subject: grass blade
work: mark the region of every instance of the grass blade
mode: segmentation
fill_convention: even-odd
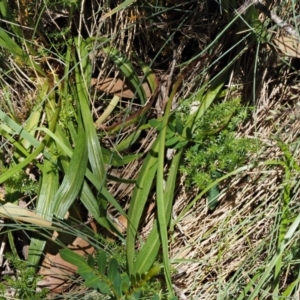
[[[88,158],[87,148],[84,129],[81,122],[79,121],[78,135],[75,148],[73,154],[71,158],[69,167],[66,173],[62,183],[59,189],[56,194],[55,198],[54,211],[55,215],[60,218],[64,218],[65,215],[71,205],[79,194],[81,189],[83,185],[84,177],[86,171]]]
[[[142,105],[144,105],[145,104],[147,100],[145,92],[142,86],[142,82],[139,79],[137,75],[131,62],[123,55],[117,50],[111,47],[107,47],[102,50],[109,55],[114,64],[116,64],[120,69],[123,74],[130,82],[134,88],[138,95]]]
[[[102,22],[103,21],[107,18],[124,9],[136,1],[134,0],[126,0],[120,4],[109,12],[105,14],[105,15],[101,17]]]
[[[157,153],[159,144],[157,139],[154,143],[151,149],[147,155],[140,171],[139,175],[137,179],[136,186],[133,192],[129,209],[128,214],[128,221],[126,247],[128,270],[130,275],[133,274],[133,265],[135,244],[135,240],[139,223],[146,203],[148,199],[150,190],[152,186],[153,182],[157,169]]]
[[[89,96],[88,89],[90,84],[92,71],[91,66],[88,60],[89,60],[88,52],[86,48],[86,43],[82,40],[78,38],[75,44],[79,44],[77,49],[79,58],[80,68],[75,68],[76,87],[78,102],[79,103],[86,135],[89,161],[94,174],[104,185],[105,182],[105,169],[100,145],[89,106]]]
[[[155,220],[154,224],[150,233],[145,243],[139,252],[136,259],[133,270],[134,274],[138,273],[141,274],[146,273],[151,267],[157,258],[157,255],[161,244],[159,236],[157,220]],[[169,223],[170,219],[174,193],[177,175],[177,172],[182,155],[183,149],[180,149],[175,155],[173,159],[172,164],[170,168],[165,190],[164,195],[166,206],[166,213],[167,217],[166,222]]]
[[[283,241],[280,246],[278,250],[266,268],[255,288],[252,292],[249,298],[249,300],[254,300],[261,291],[261,289],[263,285],[275,266],[279,259],[281,259],[283,253],[292,238],[300,223],[300,215],[298,215],[296,219],[294,221],[285,235]]]

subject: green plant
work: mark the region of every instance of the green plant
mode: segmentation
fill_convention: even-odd
[[[37,290],[37,284],[41,277],[36,275],[35,270],[30,267],[28,263],[21,259],[16,255],[10,254],[6,254],[6,258],[11,265],[13,270],[15,270],[15,275],[4,275],[3,281],[0,286],[1,295],[13,295],[14,298],[21,299],[45,299],[48,292],[45,288]],[[0,299],[9,299],[7,298],[2,298],[0,295]]]
[[[23,170],[18,171],[20,172],[15,173],[13,177],[9,178],[5,183],[5,187],[6,201],[12,202],[18,200],[18,196],[19,197],[23,195],[31,197],[35,196],[38,190],[38,183],[36,179],[34,178],[34,174],[31,174],[32,178]]]
[[[145,274],[137,274],[134,276],[128,276],[127,272],[122,272],[119,263],[114,257],[109,259],[104,251],[100,250],[99,249],[96,255],[96,259],[90,254],[86,260],[81,256],[68,249],[64,249],[59,251],[64,260],[77,266],[77,272],[85,281],[85,286],[96,290],[100,293],[111,297],[108,299],[115,300],[125,299],[129,300],[140,299],[145,296],[145,291],[144,286],[160,273],[161,267],[160,265],[154,266]],[[159,294],[152,290],[152,299],[160,299]]]
[[[241,106],[239,100],[232,100],[230,101],[221,103],[211,106],[207,111],[203,117],[196,121],[195,128],[190,139],[190,146],[185,150],[184,163],[180,169],[186,175],[187,185],[196,185],[202,190],[210,184],[216,179],[229,172],[231,172],[245,163],[247,155],[256,149],[257,143],[254,139],[240,138],[236,138],[236,130],[248,116],[247,108]],[[179,114],[181,119],[187,118],[181,110]]]
[[[61,236],[68,232],[55,217],[62,219],[80,202],[90,216],[101,228],[98,234],[102,234],[102,227],[114,232],[124,243],[124,236],[117,231],[108,211],[126,216],[128,222],[124,252],[112,247],[112,257],[101,251],[86,261],[68,252],[64,254],[77,265],[86,285],[103,293],[105,299],[160,297],[158,290],[164,290],[172,300],[174,287],[170,273],[174,264],[186,262],[184,257],[177,260],[169,258],[170,252],[174,254],[172,233],[174,228],[199,200],[196,206],[207,205],[200,200],[208,192],[208,207],[214,209],[219,193],[219,185],[231,184],[229,177],[248,170],[250,166],[244,166],[247,154],[257,147],[256,142],[236,137],[236,130],[250,112],[241,106],[241,98],[217,104],[225,95],[231,94],[231,85],[235,86],[243,97],[250,95],[248,89],[253,83],[253,103],[260,102],[257,96],[261,94],[274,97],[280,93],[270,90],[275,78],[270,75],[270,61],[266,61],[272,51],[268,48],[266,57],[261,56],[261,48],[274,30],[269,28],[270,22],[262,24],[261,15],[253,5],[246,13],[234,16],[232,11],[239,6],[239,1],[223,1],[221,14],[212,7],[219,1],[114,1],[102,0],[89,2],[68,0],[46,1],[12,1],[0,0],[1,27],[0,34],[1,58],[1,88],[5,101],[0,101],[0,140],[9,146],[3,152],[12,159],[8,161],[1,157],[0,183],[6,191],[2,200],[9,201],[15,190],[20,194],[13,199],[22,197],[36,209],[36,213],[57,226],[59,235],[56,241],[63,243]],[[190,287],[190,296],[194,290],[210,291],[210,295],[200,295],[209,299],[212,293],[222,299],[246,299],[253,290],[252,299],[270,291],[277,296],[292,296],[299,283],[296,272],[288,278],[294,281],[282,287],[283,277],[288,274],[287,265],[297,260],[296,242],[289,249],[285,238],[292,240],[299,222],[290,208],[292,201],[292,173],[296,167],[287,150],[281,147],[286,160],[272,164],[284,166],[283,198],[277,198],[281,206],[276,215],[277,227],[273,232],[274,239],[266,239],[266,244],[257,251],[257,237],[250,236],[251,227],[271,213],[270,206],[262,206],[256,216],[257,203],[238,203],[238,207],[222,209],[223,223],[215,222],[213,213],[208,221],[201,219],[199,230],[203,222],[213,226],[192,239],[182,231],[186,248],[200,249],[192,259],[203,266],[193,280],[197,288]],[[131,103],[115,96],[107,108],[101,96],[97,95],[90,83],[99,73],[99,81],[115,76],[132,86],[136,104],[142,106],[133,114]],[[32,228],[21,223],[15,218],[16,226],[25,228],[30,234],[29,258],[32,274],[39,263],[47,239],[51,239],[53,229],[44,225],[50,232],[44,237],[41,224],[36,235],[31,233]],[[183,203],[182,211],[173,211],[179,172],[187,174],[186,184],[198,186],[201,191],[192,201]],[[141,166],[137,177],[127,179],[110,176],[106,171],[138,159]],[[156,116],[153,105],[165,75],[168,75],[165,116],[149,121],[147,115]],[[107,179],[134,184],[133,193],[120,202],[107,187]],[[147,133],[154,141],[149,152],[130,155],[132,146],[151,127]],[[153,226],[149,235],[140,237],[140,231],[144,227],[149,199],[156,198]],[[229,251],[231,244],[240,244],[258,259],[247,260],[247,255],[239,254],[242,264]],[[154,293],[148,293],[155,281],[157,269],[153,264],[162,257],[162,285],[153,287]],[[203,56],[208,58],[193,66],[193,73],[187,76],[177,69]],[[29,180],[23,169],[28,165],[38,170],[39,186]],[[110,126],[97,126],[108,119],[115,107],[120,107],[117,121]],[[166,147],[176,149],[173,158],[165,162]],[[269,87],[271,94],[256,90],[257,83]],[[234,269],[226,270],[227,249]],[[181,103],[176,113],[171,112],[171,102]],[[150,88],[149,102],[143,87],[146,80]],[[103,148],[101,142],[109,139],[110,150]],[[195,112],[189,112],[194,101],[199,104]],[[266,262],[274,264],[264,276]],[[249,206],[250,210],[240,214],[242,206]],[[289,233],[288,227],[293,222],[295,231]],[[94,233],[88,232],[87,240],[92,241]],[[162,76],[156,76],[153,70],[162,70]],[[204,278],[209,287],[197,283]],[[278,253],[276,263],[272,257],[277,249]],[[80,214],[76,223],[85,221]],[[268,67],[262,77],[265,62]],[[129,207],[128,215],[122,210]],[[263,264],[258,260],[267,257]],[[56,12],[64,14],[58,18]],[[78,229],[78,235],[85,233]],[[205,255],[204,265],[201,254]],[[202,214],[201,209],[194,214]],[[106,94],[105,99],[113,98]],[[98,249],[96,241],[93,246]]]

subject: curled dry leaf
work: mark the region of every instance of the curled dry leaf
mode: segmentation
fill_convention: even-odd
[[[136,97],[137,95],[133,88],[122,80],[121,79],[109,78],[102,79],[98,80],[93,78],[91,81],[92,86],[97,90],[116,95],[120,97],[125,98],[131,99]],[[141,83],[147,98],[151,97],[152,93],[147,82]],[[168,79],[168,75],[163,75],[165,76],[161,76],[160,80],[163,85]],[[142,77],[138,77],[141,79],[142,81]]]
[[[59,253],[54,255],[47,252],[38,275],[43,275],[43,280],[39,281],[38,286],[48,288],[51,292],[56,293],[63,293],[69,286],[72,282],[72,276],[76,275],[77,267],[69,263],[62,259]],[[68,247],[69,249],[82,256],[85,256],[89,254],[94,254],[95,250],[88,242],[79,237],[77,237]]]
[[[283,54],[288,56],[300,58],[300,42],[297,38],[289,36],[281,36],[281,37],[274,39],[274,41],[277,46],[281,51]]]
[[[124,98],[128,98],[130,99],[137,96],[136,95],[133,91],[133,88],[126,84],[123,80],[119,79],[111,78],[106,78],[102,80],[92,79],[91,85],[96,89],[104,92],[113,94]],[[145,91],[147,97],[151,97],[151,92],[149,87],[147,83],[143,83],[142,86]]]
[[[47,254],[46,254],[41,267],[39,273],[43,278],[43,280],[39,281],[38,286],[47,288],[53,293],[60,294],[67,290],[73,282],[72,281],[72,277],[76,275],[77,267],[67,262],[61,258],[60,253],[56,250],[55,254],[51,254],[54,252],[46,250]],[[79,237],[77,237],[72,243],[68,245],[69,249],[82,256],[86,256],[89,254],[93,255],[95,252],[95,248],[86,241]],[[127,226],[127,220],[124,216],[119,216],[116,225],[122,233],[125,231]],[[97,233],[97,228],[96,224],[92,222],[91,225],[92,229]],[[51,298],[51,293],[49,294]]]

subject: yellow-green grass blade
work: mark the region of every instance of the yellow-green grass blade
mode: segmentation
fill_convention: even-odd
[[[25,130],[30,134],[34,136],[34,132],[40,121],[40,119],[42,112],[42,105],[43,101],[48,98],[48,90],[50,89],[49,84],[49,82],[47,78],[42,78],[44,79],[40,79],[41,82],[38,87],[39,93],[38,92],[37,103],[38,103],[37,108],[33,110],[26,122],[24,129]],[[29,149],[32,145],[29,140],[25,139],[21,139],[21,141],[25,149]],[[52,102],[55,108],[55,102],[54,98],[52,98]],[[49,94],[49,98],[51,98],[50,96]]]
[[[12,54],[20,58],[23,62],[27,62],[29,59],[29,57],[17,43],[1,28],[0,29],[0,46],[4,48],[10,52],[10,54]]]
[[[144,161],[141,169],[137,179],[136,185],[133,192],[128,213],[128,221],[129,219],[127,230],[126,251],[127,257],[128,271],[130,275],[133,274],[133,266],[135,247],[135,242],[137,231],[144,208],[147,201],[149,197],[149,195],[157,169],[157,155],[159,143],[157,139],[152,146]]]
[[[127,217],[121,206],[119,204],[116,199],[114,199],[110,193],[108,191],[103,185],[87,167],[85,175],[86,177],[105,197],[118,211],[118,212],[126,217]],[[46,128],[37,128],[42,131],[43,131],[53,139],[63,150],[68,157],[72,157],[73,155],[73,151],[67,146],[62,141],[58,136],[56,133],[56,135],[51,132]]]
[[[89,60],[89,54],[87,50],[87,46],[85,42],[78,38],[75,44],[79,43],[77,50],[79,59],[79,64],[80,68],[78,67],[75,68],[75,73],[77,96],[83,121],[83,123],[87,140],[88,154],[89,161],[93,172],[98,179],[105,185],[106,176],[102,153],[99,141],[97,135],[89,105],[89,92],[91,77],[92,70],[91,63]]]
[[[29,55],[12,39],[4,30],[0,28],[0,47],[2,47],[9,51],[9,53],[14,55],[19,59],[21,63],[23,63],[37,71],[39,74],[45,76],[45,72],[43,71],[41,67],[32,60],[31,60]]]
[[[12,119],[1,110],[0,111],[0,120],[2,120],[3,124],[0,126],[4,129],[2,126],[4,124],[11,128],[13,130],[13,134],[18,135],[23,139],[29,142],[32,146],[37,148],[41,143],[36,140],[32,134],[31,134],[19,124]],[[52,156],[48,154],[50,153],[44,152],[44,154],[49,160],[51,157]]]
[[[157,139],[159,141],[158,160],[157,180],[156,184],[157,200],[157,214],[159,234],[162,246],[163,258],[164,272],[166,283],[168,288],[169,296],[173,298],[174,294],[171,278],[170,262],[168,250],[168,226],[171,210],[167,216],[167,205],[165,197],[166,195],[164,192],[164,175],[165,153],[165,145],[167,130],[168,123],[170,115],[171,106],[175,95],[184,77],[180,76],[174,84],[166,106],[165,113],[162,122],[162,129]]]
[[[115,95],[114,95],[108,106],[98,119],[95,122],[96,128],[98,128],[111,114],[116,107],[119,102],[120,98],[119,96]]]
[[[150,66],[146,64],[135,54],[134,55],[134,56],[137,60],[142,69],[143,73],[144,73],[144,77],[145,77],[149,85],[152,92],[153,94],[156,90],[157,86],[157,79],[156,75],[150,67]]]
[[[21,142],[17,141],[12,137],[13,135],[8,134],[7,131],[2,129],[3,125],[4,124],[0,124],[0,135],[1,135],[18,150],[21,157],[27,157],[31,154],[19,143]],[[36,163],[36,165],[41,171],[42,169],[42,165],[38,163]],[[9,131],[10,133],[10,130]]]
[[[9,130],[10,134],[15,134],[19,135],[30,142],[34,147],[38,148],[44,145],[39,142],[21,126],[13,120],[7,116],[4,112],[0,110],[0,119],[5,123],[0,126],[6,125],[10,127],[13,131],[13,133]],[[90,170],[86,170],[86,175],[87,179],[91,182],[120,213],[126,217],[126,215],[122,208],[119,204],[116,199],[114,199],[107,189],[103,187],[101,182],[94,176]],[[61,131],[59,126],[57,126],[56,134],[53,134],[49,129],[45,128],[36,128],[36,130],[44,131],[47,135],[51,137],[65,152],[68,157],[71,157],[73,153],[71,146],[66,138],[63,138],[64,134],[59,134]],[[91,193],[85,192],[85,188],[89,186],[85,183],[83,187],[82,200],[83,203],[89,211],[90,211],[97,221],[99,220],[99,213],[98,204],[95,198],[91,196]],[[10,174],[5,173],[4,179],[1,174],[0,179],[4,181],[15,173],[17,169],[13,169]],[[21,153],[23,153],[25,157],[29,158],[29,154],[20,144]],[[46,151],[43,152],[43,153],[47,159],[52,160],[53,155]],[[27,159],[28,163],[34,159],[36,155],[42,151],[37,151],[33,154],[31,154],[31,158]],[[61,163],[65,161],[65,159],[61,159]],[[23,165],[26,166],[26,162],[24,160]],[[89,195],[89,197],[85,198],[84,195]],[[110,225],[108,229],[112,227]]]
[[[25,124],[24,128],[29,134],[34,135],[35,128],[39,125],[40,120],[42,112],[42,106],[39,107],[33,111],[31,113]],[[25,149],[29,149],[32,145],[29,140],[22,139],[22,143]]]
[[[118,12],[126,8],[136,1],[137,0],[126,0],[120,4],[113,9],[109,12],[102,16],[100,20],[102,20],[102,21]]]
[[[53,200],[58,189],[58,172],[57,161],[52,159],[51,161],[45,159],[42,174],[42,181],[38,195],[36,206],[36,212],[47,220],[52,221],[53,213],[53,208],[55,203]],[[45,240],[38,237],[33,237],[30,243],[28,260],[34,265],[38,265],[45,246],[46,242]],[[53,122],[53,118],[55,114],[56,99],[54,93],[50,93],[48,100],[47,97],[47,92],[49,87],[46,83],[47,89],[42,88],[40,98],[43,99],[47,99],[45,107],[48,122],[52,128],[56,128],[50,124],[54,123]],[[55,146],[53,141],[50,137],[46,146],[48,147],[51,153],[55,153]]]
[[[58,176],[57,167],[49,160],[45,159],[42,172],[42,180],[39,191],[37,200],[36,209],[37,214],[43,217],[47,220],[52,221],[53,213],[54,198],[58,188]],[[33,236],[31,239],[28,254],[28,261],[32,266],[37,266],[41,258],[46,242],[46,240],[37,236]],[[51,146],[51,152],[54,151],[53,142]]]
[[[25,167],[35,158],[41,153],[43,153],[45,146],[49,139],[49,136],[46,135],[42,143],[40,143],[34,151],[30,155],[20,162],[15,166],[10,168],[4,173],[0,176],[0,184],[4,182],[9,178],[13,176],[16,172],[20,171],[21,169]],[[49,125],[50,131],[53,131],[56,125],[60,109],[60,105],[57,105],[50,124]],[[10,121],[11,119],[4,114],[4,116],[2,115],[2,111],[0,111],[0,117],[4,122],[6,121]],[[10,123],[12,122],[7,122]]]
[[[170,223],[172,212],[172,207],[176,185],[177,174],[181,160],[184,149],[182,148],[176,152],[172,161],[172,163],[169,169],[168,176],[164,193],[166,208],[167,223]]]
[[[44,162],[44,166],[42,176],[42,183],[39,192],[36,207],[36,212],[47,220],[51,221],[53,214],[54,197],[57,191],[58,187],[58,172],[57,168],[53,163],[53,162],[46,159]],[[50,148],[54,152],[54,145],[52,144]]]

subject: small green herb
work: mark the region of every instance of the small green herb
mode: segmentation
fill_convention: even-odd
[[[37,290],[37,284],[41,277],[36,275],[34,268],[29,268],[26,262],[11,254],[6,254],[6,257],[16,271],[15,276],[9,275],[5,275],[3,279],[4,279],[5,284],[1,284],[0,289],[0,294],[4,295],[9,292],[7,287],[9,287],[10,291],[14,294],[14,298],[19,299],[45,299],[48,292],[48,289],[43,289]],[[0,298],[1,299],[5,298]]]
[[[252,139],[246,138],[236,138],[236,131],[238,128],[247,117],[249,109],[241,107],[239,100],[234,100],[215,105],[208,109],[206,113],[196,122],[194,131],[190,140],[190,145],[185,152],[184,163],[181,167],[181,172],[187,175],[186,181],[190,185],[195,185],[202,189],[215,180],[216,174],[224,174],[230,172],[244,164],[246,160],[247,154],[255,149],[256,145]],[[182,112],[180,117],[183,118]]]

